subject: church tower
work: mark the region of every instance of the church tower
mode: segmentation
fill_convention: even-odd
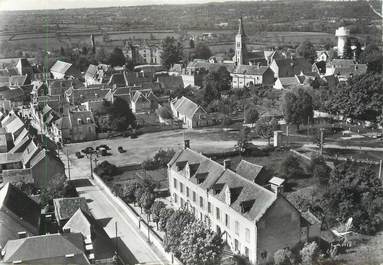
[[[247,37],[244,31],[243,27],[242,16],[239,20],[239,27],[238,32],[235,38],[235,52],[234,61],[236,65],[241,65],[248,64],[247,59],[247,52],[246,45]]]

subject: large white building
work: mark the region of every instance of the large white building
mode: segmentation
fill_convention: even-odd
[[[300,212],[278,192],[281,179],[273,178],[266,188],[256,183],[261,170],[259,166],[243,161],[238,166],[235,170],[230,167],[231,162],[227,161],[222,165],[197,152],[190,149],[189,141],[185,140],[185,148],[176,153],[168,165],[169,188],[174,205],[180,208],[187,208],[199,219],[203,220],[215,231],[220,230],[223,238],[234,252],[246,255],[253,264],[264,264],[273,260],[273,255],[278,249],[291,248],[301,241],[302,233],[307,237],[314,236],[302,231],[309,231],[302,220]]]

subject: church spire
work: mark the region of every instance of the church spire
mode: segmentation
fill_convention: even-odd
[[[242,19],[242,17],[240,17],[239,20],[239,24],[238,35],[242,35],[244,36],[246,35],[244,31]]]

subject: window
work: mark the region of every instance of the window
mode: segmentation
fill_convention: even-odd
[[[250,231],[247,227],[245,230],[245,236],[246,242],[250,242]]]
[[[203,219],[203,215],[201,211],[200,213],[200,219],[202,222]]]
[[[245,256],[248,257],[249,257],[249,250],[246,246],[245,248]]]
[[[196,202],[196,193],[197,192],[193,191],[193,202]]]
[[[234,243],[235,247],[235,250],[238,251],[239,249],[239,243],[237,239],[235,239],[234,241],[235,245]]]
[[[174,179],[174,187],[176,190],[177,186],[177,179]]]
[[[235,234],[239,235],[239,222],[237,221],[235,221]]]
[[[230,228],[230,222],[228,214],[225,214],[225,226],[229,228]]]
[[[211,202],[208,202],[208,213],[211,213]]]
[[[190,192],[189,187],[186,187],[186,195],[188,199],[190,195],[189,192]]]
[[[216,211],[216,219],[219,220],[220,220],[220,210],[217,206]]]
[[[177,203],[178,202],[178,198],[177,194],[174,193],[174,202]]]
[[[195,207],[192,206],[191,208],[193,216],[194,214],[195,216]]]
[[[182,182],[180,182],[180,192],[183,193],[184,191],[184,186]]]
[[[200,207],[203,208],[203,198],[201,195],[199,199],[200,201]]]

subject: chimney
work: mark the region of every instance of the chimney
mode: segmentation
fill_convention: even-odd
[[[190,149],[190,140],[184,140],[184,149]]]
[[[27,237],[27,233],[24,231],[20,232],[18,232],[18,237],[19,239],[26,238]]]
[[[225,159],[224,162],[224,168],[226,169],[230,169],[231,167],[231,160],[229,159]]]
[[[270,187],[271,191],[273,191],[276,195],[282,190],[284,182],[285,182],[285,180],[281,178],[275,177],[274,177],[270,179],[269,182]]]
[[[63,228],[63,233],[66,234],[71,232],[71,229],[69,228]]]

